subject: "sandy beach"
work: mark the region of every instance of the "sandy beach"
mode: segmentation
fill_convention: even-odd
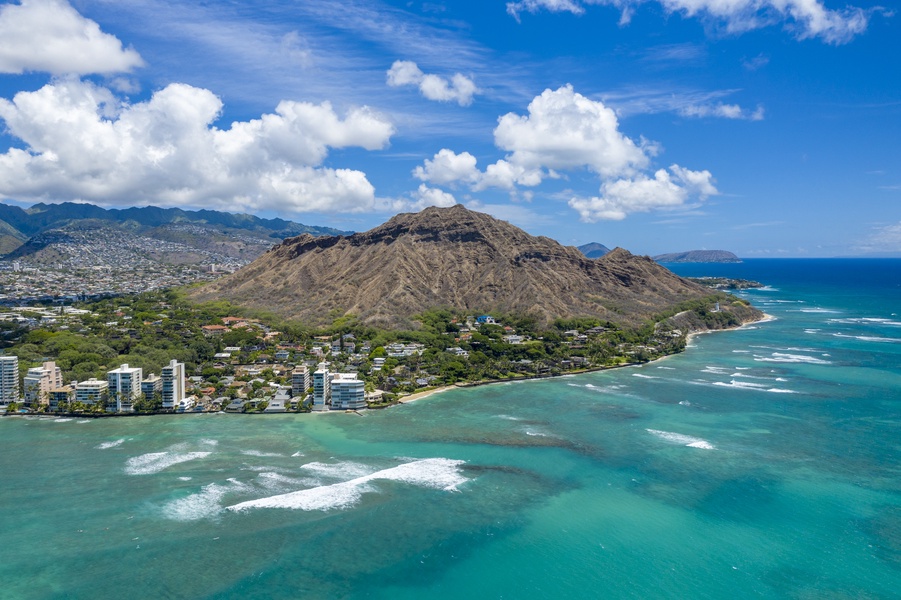
[[[398,399],[398,403],[404,404],[423,399],[432,395],[456,388],[457,386],[453,385],[436,388],[429,390],[412,394]]]

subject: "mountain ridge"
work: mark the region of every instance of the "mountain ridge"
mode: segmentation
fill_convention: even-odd
[[[678,302],[709,296],[709,290],[680,278],[647,257],[638,257],[619,247],[598,260],[587,259],[577,248],[565,246],[547,237],[531,235],[503,221],[458,205],[448,208],[430,207],[418,213],[400,213],[376,228],[349,236],[313,237],[307,234],[285,240],[236,273],[190,292],[196,301],[222,299],[322,326],[336,315],[357,315],[364,323],[391,327],[412,326],[411,316],[430,308],[450,307],[471,311],[520,312],[547,321],[562,317],[591,316],[633,325]]]

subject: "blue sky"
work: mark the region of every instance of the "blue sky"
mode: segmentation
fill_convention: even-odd
[[[397,212],[462,203],[571,246],[593,241],[649,254],[702,248],[731,250],[744,257],[815,256],[901,253],[901,41],[895,9],[866,0],[710,0],[330,1],[25,0],[0,4],[0,196],[12,203],[84,201],[106,206],[159,205],[247,212],[354,230],[372,228]]]

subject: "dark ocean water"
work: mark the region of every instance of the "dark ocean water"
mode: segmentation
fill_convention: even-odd
[[[643,366],[556,379],[450,391],[416,403],[360,416],[343,414],[275,416],[199,415],[102,420],[0,419],[3,451],[0,455],[0,542],[4,567],[0,598],[880,598],[901,598],[901,260],[753,260],[737,265],[673,265],[682,275],[721,275],[758,279],[769,287],[741,294],[776,319],[734,331],[697,336],[685,353]]]

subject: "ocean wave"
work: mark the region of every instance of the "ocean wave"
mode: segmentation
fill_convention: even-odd
[[[664,370],[677,370],[673,367],[663,366],[657,366],[656,368]]]
[[[876,325],[880,325],[901,326],[901,321],[897,321],[885,318],[867,317],[862,317],[860,318],[836,318],[827,320],[829,323],[842,324],[853,324]]]
[[[375,470],[371,466],[355,462],[345,461],[346,462],[332,463],[311,462],[301,466],[301,468],[312,472],[320,476],[331,478],[357,478],[371,474]]]
[[[842,311],[832,309],[820,308],[806,308],[798,309],[801,313],[824,314],[838,314],[842,312]]]
[[[744,354],[746,353],[750,353],[750,351],[748,350],[732,350],[733,353],[740,353]]]
[[[200,492],[168,502],[163,507],[164,514],[167,518],[178,521],[189,521],[215,517],[224,511],[221,504],[223,498],[229,493],[248,491],[254,488],[234,479],[229,479],[226,485],[212,483],[202,487]]]
[[[280,457],[284,456],[283,454],[270,452],[265,452],[251,449],[249,450],[242,450],[241,454],[249,456],[260,457]]]
[[[632,376],[635,377],[646,379],[660,379],[660,377],[653,376],[637,373],[633,373]]]
[[[798,392],[793,390],[780,388],[773,388],[766,384],[762,384],[732,380],[728,383],[724,382],[715,382],[711,385],[722,387],[728,387],[742,389],[747,389],[757,391],[763,391],[773,393],[782,393],[793,394]]]
[[[689,447],[711,450],[716,447],[706,440],[688,435],[652,429],[646,429],[646,431],[659,438],[670,443],[677,444]]]
[[[791,354],[775,352],[769,357],[755,355],[753,360],[760,362],[785,363],[797,363],[823,365],[828,365],[833,363],[830,361],[806,355]]]
[[[141,475],[157,473],[173,465],[201,458],[208,456],[212,452],[191,452],[185,453],[169,452],[165,452],[149,453],[128,459],[126,463],[125,472],[131,475]]]
[[[347,481],[239,503],[228,507],[232,511],[242,511],[254,508],[279,508],[299,510],[327,510],[348,508],[358,502],[363,493],[375,491],[370,482],[377,480],[386,480],[402,482],[417,486],[447,491],[456,491],[458,486],[469,480],[459,472],[459,467],[464,461],[441,458],[419,460],[382,470]]]
[[[115,441],[100,443],[95,449],[108,449],[116,447],[125,442],[125,438],[121,438]]]
[[[835,337],[851,339],[862,341],[885,343],[901,343],[901,339],[897,338],[891,338],[875,336],[856,336],[837,333],[831,334]]]

